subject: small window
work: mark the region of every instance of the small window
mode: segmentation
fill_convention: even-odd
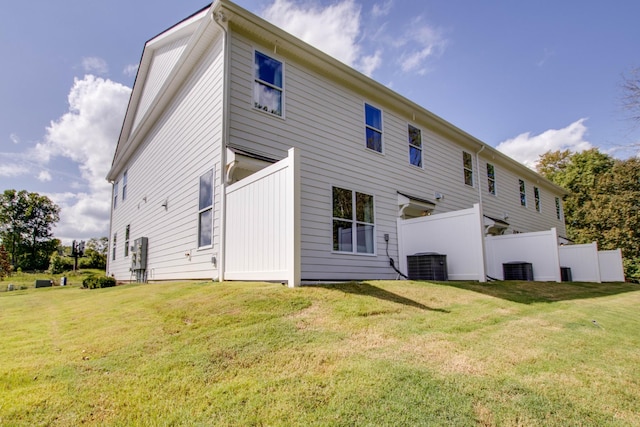
[[[374,254],[374,238],[375,234],[374,215],[374,203],[373,196],[333,186],[333,250],[339,252],[366,254]]]
[[[556,197],[555,200],[556,211],[556,215],[558,220],[561,220],[561,202],[559,197]]]
[[[535,208],[537,212],[541,212],[541,205],[539,188],[538,187],[534,187],[534,194]]]
[[[470,153],[463,151],[463,159],[464,177],[464,181],[466,185],[473,186],[473,166],[472,157]]]
[[[408,127],[408,132],[409,154],[410,164],[418,167],[422,167],[422,149],[421,130],[409,124]]]
[[[116,260],[117,241],[117,233],[114,233],[112,243],[112,260]]]
[[[115,210],[117,206],[118,196],[119,187],[119,183],[117,180],[113,185],[113,209]]]
[[[199,220],[199,224],[198,247],[212,246],[213,213],[213,170],[210,170],[199,178],[199,210],[198,214]]]
[[[127,189],[128,175],[128,171],[125,171],[123,175],[122,184],[122,201],[124,202],[126,198],[127,194]]]
[[[520,179],[519,181],[519,185],[520,199],[521,206],[525,206],[527,205],[526,200],[526,190],[525,183],[524,181]]]
[[[257,51],[255,52],[254,65],[255,72],[254,79],[254,107],[258,109],[280,117],[283,115],[283,63],[264,54]]]
[[[365,104],[366,139],[366,146],[370,149],[382,153],[382,111],[379,109],[368,104]]]
[[[487,172],[487,178],[488,192],[493,195],[497,194],[496,193],[496,189],[495,170],[494,165],[493,165],[489,163],[486,164]]]
[[[125,231],[125,241],[124,256],[127,257],[128,257],[129,253],[129,249],[130,233],[130,225],[127,225]]]

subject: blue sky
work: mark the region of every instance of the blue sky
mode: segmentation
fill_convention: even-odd
[[[551,149],[583,150],[594,146],[621,158],[637,155],[640,136],[620,105],[622,76],[640,65],[637,43],[640,39],[640,2],[630,0],[611,2],[584,0],[546,1],[466,0],[450,1],[420,0],[237,0],[237,4],[275,23],[416,102],[469,133],[531,166],[539,154]],[[0,68],[0,189],[24,189],[47,195],[62,207],[61,220],[54,232],[62,241],[107,236],[111,186],[103,179],[108,170],[144,42],[208,4],[199,0],[113,1],[81,0],[33,0],[5,2],[0,6],[0,52],[5,60]]]

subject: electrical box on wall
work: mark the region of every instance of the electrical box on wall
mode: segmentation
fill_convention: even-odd
[[[134,243],[131,249],[132,253],[131,264],[131,270],[145,270],[147,267],[147,258],[148,238],[144,237],[139,238],[134,240]]]

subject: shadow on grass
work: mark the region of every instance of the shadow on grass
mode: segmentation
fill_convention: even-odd
[[[575,282],[538,282],[516,281],[501,281],[481,283],[477,282],[461,282],[452,281],[448,282],[441,282],[440,284],[468,290],[514,302],[526,304],[544,302],[548,303],[569,300],[596,298],[636,291],[640,291],[640,285],[631,283],[597,283]]]
[[[424,310],[445,313],[450,313],[450,311],[443,309],[429,307],[416,301],[385,290],[365,282],[348,282],[350,283],[330,284],[324,284],[314,285],[314,286],[331,290],[340,291],[344,293],[359,295],[368,296]]]

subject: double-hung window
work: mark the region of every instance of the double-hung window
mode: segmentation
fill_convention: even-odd
[[[332,191],[333,203],[333,250],[337,252],[355,253],[362,254],[374,254],[374,249],[375,228],[374,219],[374,199],[372,195],[357,192],[350,190],[337,187],[333,187]]]
[[[113,234],[112,245],[112,260],[116,260],[117,239],[117,233],[115,233]]]
[[[556,211],[556,215],[558,220],[561,220],[561,205],[560,198],[556,196],[555,201]]]
[[[130,232],[130,225],[127,225],[125,229],[125,239],[124,256],[128,258],[129,252]]]
[[[493,165],[489,163],[486,164],[487,172],[487,179],[488,191],[490,194],[495,195],[496,193],[496,188],[495,169],[494,165]]]
[[[283,115],[283,92],[284,88],[283,81],[283,63],[262,53],[255,51],[254,64],[254,107],[258,109],[280,117]]]
[[[541,206],[540,193],[539,188],[534,186],[534,194],[535,208],[537,212],[541,212]]]
[[[129,171],[125,171],[123,175],[122,184],[122,201],[124,202],[126,198],[127,194],[128,173],[128,172]]]
[[[464,180],[465,184],[469,186],[473,186],[473,163],[471,154],[463,151],[463,162]]]
[[[213,170],[211,170],[199,177],[199,206],[198,217],[199,221],[198,234],[198,247],[212,246],[213,214]]]
[[[115,182],[113,185],[113,209],[115,210],[117,206],[118,199],[119,183],[120,182],[116,181]]]
[[[422,167],[423,162],[422,151],[422,147],[421,130],[409,124],[408,127],[409,158],[411,164],[418,167]]]
[[[521,206],[525,206],[525,208],[527,204],[526,199],[526,188],[524,180],[520,179],[519,180],[519,188],[520,200]]]
[[[366,143],[366,147],[377,152],[382,153],[383,149],[382,132],[382,110],[365,103],[365,121]]]

